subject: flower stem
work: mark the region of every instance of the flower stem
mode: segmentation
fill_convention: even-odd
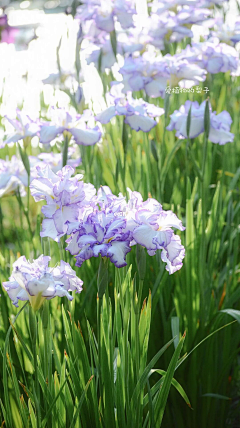
[[[209,103],[207,100],[206,104],[204,116],[204,126],[205,130],[204,135],[203,149],[202,162],[202,180],[201,184],[202,202],[202,232],[201,236],[200,259],[200,280],[201,302],[202,304],[201,309],[202,319],[204,319],[204,312],[205,308],[204,299],[204,289],[205,275],[206,253],[206,241],[205,237],[206,223],[206,186],[207,184],[205,174],[206,165],[207,157],[208,139],[210,127],[210,120]]]
[[[37,316],[32,307],[30,305],[29,307],[29,318],[30,336],[32,344],[32,348],[34,363],[34,379],[35,387],[34,391],[36,407],[37,424],[37,428],[41,428],[41,424],[40,403],[40,393],[38,377],[38,373],[37,354]]]
[[[68,153],[69,137],[68,135],[65,135],[64,142],[63,150],[63,154],[62,167],[66,166],[67,164]]]
[[[28,214],[29,216],[30,200],[30,176],[28,173],[28,183],[27,198],[27,208]]]

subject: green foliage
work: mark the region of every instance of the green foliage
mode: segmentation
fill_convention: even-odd
[[[80,427],[91,426],[132,427],[145,425],[151,427],[149,415],[149,403],[146,399],[146,387],[152,373],[157,372],[163,375],[163,383],[160,389],[151,388],[152,410],[157,416],[159,412],[163,415],[171,382],[187,402],[189,402],[183,389],[173,377],[183,343],[182,337],[166,372],[160,369],[153,369],[159,359],[172,343],[173,339],[160,349],[147,365],[147,358],[151,319],[151,292],[141,307],[135,287],[135,282],[131,277],[131,267],[125,277],[117,270],[114,294],[115,312],[112,308],[112,301],[107,292],[103,297],[100,312],[100,337],[98,343],[94,332],[87,320],[87,338],[84,337],[79,324],[74,321],[74,309],[70,303],[68,312],[62,305],[62,317],[60,310],[58,316],[64,338],[61,349],[56,349],[55,332],[53,326],[52,309],[47,304],[38,312],[34,312],[28,303],[23,306],[9,327],[3,354],[4,403],[1,404],[6,427]],[[12,329],[14,340],[11,347],[10,340]],[[25,323],[27,311],[29,315],[29,323]],[[159,427],[161,423],[156,421]]]

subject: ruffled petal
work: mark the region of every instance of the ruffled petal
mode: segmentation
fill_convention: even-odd
[[[43,200],[47,198],[53,198],[53,185],[49,179],[40,177],[35,179],[31,182],[30,187],[31,194],[36,202]]]
[[[41,210],[45,217],[49,218],[53,218],[51,217],[53,216],[57,209],[57,204],[56,203],[52,204],[43,206]]]
[[[111,106],[102,112],[98,114],[95,118],[95,120],[101,122],[102,124],[106,124],[115,116],[116,116],[115,106]]]
[[[230,132],[226,131],[222,129],[215,129],[212,127],[210,128],[209,137],[209,141],[211,141],[213,143],[221,145],[224,145],[229,142],[233,142],[234,138],[234,134]]]
[[[185,230],[185,228],[182,224],[181,220],[179,220],[177,216],[170,210],[166,211],[161,211],[158,221],[158,225],[162,228],[169,228],[173,227],[183,231]]]
[[[91,247],[87,247],[83,249],[82,249],[78,256],[76,258],[76,266],[81,267],[82,263],[87,260],[93,257],[93,251]]]
[[[23,139],[23,135],[19,133],[18,133],[10,135],[5,141],[4,140],[0,147],[1,148],[3,148],[6,144],[15,143],[22,139]]]
[[[98,29],[105,31],[109,33],[113,31],[114,29],[114,24],[113,15],[111,12],[109,15],[105,16],[98,14],[95,19],[95,22]]]
[[[3,282],[2,284],[5,290],[7,291],[8,295],[12,301],[13,304],[17,307],[19,307],[18,303],[18,299],[19,300],[25,301],[30,299],[29,298],[27,291],[18,284],[18,282],[14,281],[6,281],[8,282]]]
[[[42,223],[42,231],[40,232],[40,236],[43,237],[49,237],[56,241],[57,242],[59,242],[60,238],[53,219],[44,219]]]
[[[189,138],[194,138],[201,134],[204,130],[204,118],[202,117],[195,117],[197,118],[191,117],[190,130],[189,134]],[[182,116],[179,121],[180,126],[179,133],[180,134],[186,138],[187,138],[187,118],[183,119]]]
[[[125,120],[125,123],[129,124],[131,128],[137,131],[141,130],[144,132],[149,132],[155,125],[156,127],[157,122],[153,119],[147,116],[135,115],[131,115],[133,116],[127,116]]]
[[[136,242],[141,245],[145,247],[149,250],[155,250],[157,249],[157,245],[153,241],[153,240],[156,236],[156,231],[154,230],[150,227],[147,225],[143,224],[139,226],[133,231],[133,237]]]
[[[218,58],[213,56],[213,58],[208,60],[207,64],[207,68],[208,72],[212,74],[219,73],[224,64],[223,59],[219,57]]]
[[[73,296],[71,296],[65,288],[59,284],[58,283],[55,287],[55,296],[62,297],[66,297],[69,298],[67,299],[71,301],[73,300]]]
[[[59,209],[54,213],[53,218],[55,227],[59,235],[66,233],[67,227],[64,227],[64,225],[63,214],[62,209]]]
[[[70,130],[69,130],[72,134],[77,144],[83,145],[87,146],[96,144],[100,139],[101,137],[101,133],[98,127],[94,128],[96,129],[81,129],[73,128]]]
[[[93,252],[93,256],[96,257],[98,257],[100,253],[102,257],[105,257],[107,254],[108,249],[108,245],[106,244],[102,244],[98,245],[94,245],[92,248]]]
[[[111,262],[115,264],[115,266],[119,268],[127,265],[125,258],[126,258],[127,253],[131,251],[131,249],[129,245],[129,241],[112,241],[107,253],[108,257],[110,258]]]
[[[160,77],[156,79],[154,79],[145,85],[145,89],[148,96],[151,97],[160,97],[164,98],[165,94],[165,90],[167,85],[167,78],[165,77]]]
[[[57,135],[63,132],[64,131],[64,127],[57,127],[53,125],[44,125],[41,127],[40,134],[40,143],[44,144],[48,144],[57,137]]]
[[[185,255],[185,250],[181,243],[180,237],[176,235],[174,235],[171,240],[170,244],[165,248],[167,249],[162,249],[161,256],[162,261],[166,262],[167,263],[166,270],[170,273],[168,274],[172,274],[181,268],[183,264],[182,261]]]
[[[128,82],[133,92],[134,91],[138,91],[144,88],[144,80],[142,76],[138,75],[133,75],[133,76],[129,78]]]
[[[80,249],[80,245],[78,244],[79,236],[79,232],[75,232],[77,233],[73,233],[69,239],[67,239],[68,247],[67,245],[66,250],[70,252],[73,255],[77,255],[79,253]],[[86,234],[85,236],[87,236]]]
[[[41,279],[35,278],[27,282],[26,287],[27,292],[32,296],[36,296],[40,293],[42,293],[48,289],[48,287],[50,291],[51,286],[53,289],[55,284],[51,274],[49,273],[47,273],[44,275],[40,278]]]

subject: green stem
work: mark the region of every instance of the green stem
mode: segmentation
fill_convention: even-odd
[[[20,198],[21,198],[20,195],[20,193],[17,194],[16,192],[16,197],[18,202],[20,213],[20,221],[21,229],[23,229],[23,220],[22,216],[23,208],[22,202]]]
[[[65,255],[66,257],[66,251],[64,251],[64,246],[67,235],[64,235],[63,239],[61,238],[58,244],[61,260],[66,261]]]
[[[164,125],[162,141],[159,139],[158,124],[155,128],[156,138],[157,144],[158,142],[160,146],[158,163],[158,172],[159,170],[162,175],[162,173],[164,166],[164,161],[166,157],[165,155],[166,149],[165,150],[166,144],[165,142],[166,138],[166,129],[167,125],[169,108],[170,104],[170,94],[166,93],[165,95],[164,102],[164,111],[165,109],[164,118]],[[163,198],[165,183],[165,176],[163,180],[161,180],[159,191],[159,196],[161,203],[163,199]]]
[[[98,293],[97,296],[97,334],[98,348],[99,358],[100,356],[100,351],[99,353],[100,347],[100,320],[101,322],[100,313],[100,301]]]
[[[30,336],[32,344],[32,348],[34,363],[34,372],[35,396],[36,411],[37,421],[37,428],[41,428],[41,424],[40,403],[40,393],[38,377],[38,373],[37,352],[37,337],[38,333],[37,324],[36,313],[30,305],[29,310],[29,318]]]
[[[206,241],[205,237],[206,221],[206,179],[205,174],[207,155],[207,149],[208,139],[206,133],[204,137],[204,138],[202,166],[202,177],[201,186],[202,208],[202,232],[201,236],[200,259],[200,280],[201,302],[201,308],[202,318],[204,314],[204,291],[205,271],[205,267],[206,259],[205,261],[206,253]]]
[[[91,150],[91,147],[85,146],[81,146],[81,152],[80,152],[82,159],[82,165],[84,166],[85,172],[84,174],[85,180],[90,182],[92,181],[91,176],[91,163],[89,155],[89,150]]]
[[[27,207],[28,213],[29,215],[30,201],[30,186],[29,188],[30,184],[30,176],[28,173],[28,183],[27,198]]]
[[[46,380],[48,378],[49,383],[50,382],[51,374],[50,376],[49,369],[49,363],[48,365],[49,359],[49,349],[51,349],[51,340],[49,316],[49,301],[45,301],[42,307],[41,315],[42,321],[44,340],[44,375]]]
[[[147,184],[148,188],[147,191],[150,192],[152,191],[152,175],[150,172],[152,168],[151,169],[150,160],[150,154],[149,145],[148,136],[144,131],[143,133],[144,149],[146,158],[147,170]]]
[[[2,249],[3,255],[4,257],[5,251],[5,247],[4,243],[5,241],[4,237],[3,220],[3,214],[1,206],[1,200],[0,202],[0,237]]]
[[[139,312],[140,314],[141,308],[141,301],[142,295],[143,285],[143,281],[144,283],[143,279],[140,279],[139,282],[139,289],[138,296]]]
[[[25,216],[28,224],[28,227],[30,235],[31,242],[34,235],[31,228],[31,225],[29,217],[29,212],[23,205],[20,193],[16,194],[16,195],[18,202],[21,214],[22,211]],[[20,214],[20,217],[21,227],[23,228],[22,218]]]
[[[125,188],[127,187],[126,182],[126,176],[127,158],[128,140],[128,131],[127,126],[129,126],[125,124],[125,116],[123,116],[122,134],[122,140],[124,155],[124,166],[123,164],[124,172],[124,182]]]
[[[68,135],[65,135],[64,140],[63,153],[62,157],[63,155],[62,167],[66,166],[67,164],[68,153],[69,137]]]

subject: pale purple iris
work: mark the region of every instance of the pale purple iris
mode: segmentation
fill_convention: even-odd
[[[109,33],[98,32],[88,33],[88,39],[90,39],[90,43],[85,50],[87,64],[93,63],[98,70],[103,73],[106,69],[110,69],[116,62],[116,57],[114,53]],[[136,51],[141,51],[147,43],[151,42],[151,37],[144,35],[142,29],[134,28],[129,31],[121,31],[117,32],[117,36],[116,53],[124,56],[127,54],[132,53]],[[89,28],[92,30],[92,27]]]
[[[50,112],[51,116],[51,122],[46,122],[41,126],[40,135],[40,142],[44,144],[49,144],[53,140],[59,135],[72,135],[76,143],[82,145],[94,145],[100,140],[101,136],[101,132],[98,126],[89,126],[88,123],[92,121],[92,114],[89,110],[85,110],[82,115],[77,115],[79,114],[72,115],[63,109],[56,109],[52,108]]]
[[[115,20],[119,22],[124,29],[134,26],[133,20],[133,16],[136,12],[133,1],[131,0],[83,0],[81,5],[77,9],[77,14],[75,18],[79,19],[82,24],[84,21],[93,20],[97,28],[104,31],[109,33],[113,31],[115,26]]]
[[[92,212],[85,215],[83,220],[79,222],[79,227],[75,229],[67,241],[68,245],[67,250],[76,257],[77,262],[77,266],[81,266],[84,260],[94,257],[98,257],[99,253],[102,257],[108,257],[118,268],[126,265],[125,257],[133,245],[140,244],[146,248],[150,256],[155,255],[157,250],[161,250],[161,258],[167,264],[166,268],[170,275],[182,267],[182,261],[185,255],[185,251],[178,236],[174,234],[173,229],[185,230],[181,222],[173,212],[169,211],[164,211],[159,203],[153,198],[143,201],[142,196],[137,192],[131,192],[128,188],[129,194],[129,198],[128,203],[121,193],[116,197],[107,186],[99,188],[97,196],[97,202],[101,209],[97,208]]]
[[[102,73],[107,69],[111,69],[111,68],[116,62],[116,58],[114,54],[109,36],[105,37],[100,44],[100,40],[97,45],[93,44],[88,47],[88,53],[86,58],[87,64],[89,64],[94,63],[95,67],[99,69],[99,67]],[[119,43],[117,46],[117,50],[119,53]],[[100,59],[100,55],[101,57],[101,62]]]
[[[165,93],[165,89],[169,75],[164,64],[159,60],[157,62],[156,58],[148,59],[147,55],[144,54],[140,57],[136,58],[130,57],[126,58],[123,67],[118,71],[122,74],[124,87],[123,92],[136,91],[140,90],[145,89],[148,96],[156,97],[160,96],[164,97]]]
[[[159,14],[167,10],[175,9],[177,6],[178,8],[181,6],[186,6],[190,8],[195,8],[195,9],[208,7],[213,5],[214,4],[220,4],[224,2],[226,0],[160,0],[162,1],[157,0],[153,0],[151,4],[151,7],[152,11]]]
[[[206,7],[213,6],[215,4],[219,5],[218,6],[226,1],[228,2],[230,0],[200,0],[200,2],[199,2],[201,7]]]
[[[126,59],[124,65],[120,70],[120,72],[123,76],[124,92],[133,91],[145,90],[147,95],[151,97],[165,97],[165,90],[169,82],[171,86],[176,86],[180,81],[180,85],[190,87],[206,79],[206,71],[201,68],[197,65],[189,62],[187,59],[183,59],[178,55],[172,56],[168,54],[163,57],[159,57],[151,56],[147,53],[142,55],[142,57],[134,58],[130,57]]]
[[[71,291],[75,291],[79,294],[82,290],[83,281],[77,277],[75,272],[68,263],[61,261],[60,266],[52,268],[48,266],[51,259],[51,257],[42,255],[31,263],[27,261],[25,256],[21,256],[18,260],[13,263],[13,270],[8,282],[3,282],[3,286],[7,292],[13,304],[17,307],[19,306],[18,301],[27,301],[29,300],[34,310],[39,309],[46,299],[48,300],[57,296],[62,297],[66,296],[69,300],[73,300],[73,296],[68,293]]]
[[[183,7],[177,14],[177,20],[179,24],[180,25],[195,24],[199,24],[204,21],[211,15],[211,11],[207,9],[203,8],[190,7],[186,6],[188,7]]]
[[[179,236],[174,234],[173,227],[182,231],[185,230],[182,223],[172,211],[164,211],[160,203],[152,198],[148,199],[147,201],[143,202],[141,195],[137,192],[132,192],[129,190],[130,194],[130,198],[126,208],[127,229],[131,230],[133,240],[130,245],[138,243],[146,248],[149,255],[151,256],[155,255],[157,250],[161,250],[161,258],[166,264],[166,270],[171,274],[182,268],[182,261],[185,255],[185,250],[182,244]]]
[[[167,42],[173,43],[172,42],[180,41],[186,37],[192,37],[193,35],[192,30],[182,25],[178,21],[177,15],[173,12],[166,12],[160,15],[156,14],[152,14],[148,19],[146,24],[148,31],[149,41],[152,45],[161,50],[165,47],[164,43]]]
[[[149,255],[154,256],[157,250],[161,250],[162,260],[167,263],[166,268],[170,274],[181,268],[184,255],[184,250],[179,237],[175,235],[172,228],[185,229],[175,214],[170,211],[164,211],[158,201],[152,198],[144,201],[139,193],[129,191],[129,201],[121,193],[117,196],[112,194],[111,190],[106,186],[101,187],[95,197],[95,190],[93,186],[79,181],[80,176],[71,177],[73,170],[70,166],[66,166],[55,175],[48,167],[41,170],[38,166],[39,177],[33,181],[30,187],[32,194],[36,201],[46,200],[47,204],[41,209],[46,218],[43,220],[41,236],[48,236],[57,241],[66,234],[71,235],[67,240],[68,245],[67,250],[76,257],[76,265],[80,267],[85,260],[99,256],[106,257],[119,268],[126,265],[126,254],[131,251],[131,247],[137,243],[147,248]]]
[[[48,165],[54,173],[55,173],[61,169],[62,169],[62,162],[63,158],[62,153],[47,152],[45,153],[41,153],[36,157],[29,156],[30,164],[32,166],[31,171],[31,177],[34,178],[36,174],[35,169],[35,168],[38,164],[39,166]],[[69,147],[68,150],[68,155],[67,164],[72,167],[74,168],[78,167],[81,163],[81,158],[74,158],[73,156],[76,151],[74,147]]]
[[[117,267],[122,267],[126,265],[125,255],[131,250],[130,246],[131,236],[130,231],[126,231],[126,221],[123,215],[122,208],[126,203],[125,197],[121,194],[118,196],[113,195],[111,191],[107,186],[103,186],[98,190],[95,202],[95,207],[93,212],[85,210],[84,216],[67,241],[68,245],[67,249],[71,254],[76,256],[76,265],[80,267],[84,260],[101,255],[103,257],[108,257],[113,264]]]
[[[171,87],[176,86],[179,82],[180,87],[185,87],[189,88],[204,81],[206,78],[206,71],[202,68],[196,64],[189,63],[187,59],[183,59],[177,55],[173,56],[167,54],[164,59],[168,65],[168,71],[170,76],[169,81]]]
[[[151,9],[153,13],[161,14],[167,10],[173,10],[180,6],[199,6],[199,0],[160,0],[162,1],[157,0],[153,0],[151,4]]]
[[[0,159],[0,197],[13,194],[19,190],[21,197],[26,195],[25,187],[29,186],[28,185],[28,176],[22,160],[13,155],[11,159],[6,158],[5,160]],[[62,168],[62,154],[50,152],[51,153],[41,153],[37,156],[29,156],[30,170],[30,183],[33,179],[38,177],[38,171],[36,167],[44,168],[48,165],[51,170],[56,173],[58,171]],[[77,159],[71,158],[75,151],[74,147],[69,147],[68,154],[68,165],[74,168],[80,165],[81,161],[81,157]]]
[[[126,258],[127,253],[131,251],[130,244],[131,239],[129,231],[123,232],[126,227],[126,220],[120,217],[116,217],[112,212],[107,214],[103,211],[97,211],[90,214],[85,221],[81,222],[78,230],[75,230],[67,241],[68,245],[67,250],[76,257],[76,266],[81,266],[84,261],[92,257],[97,257],[100,255],[103,257],[108,257],[113,264],[119,268],[127,265],[125,258]]]
[[[191,106],[191,119],[189,137],[194,138],[204,132],[204,114],[206,105],[206,101],[202,102],[200,106],[197,102],[186,101],[186,103],[181,106],[179,110],[175,110],[173,114],[169,116],[171,119],[170,123],[166,129],[170,131],[176,129],[176,136],[180,138],[187,138],[187,121],[188,113]],[[227,111],[220,112],[217,116],[216,112],[212,112],[211,105],[209,105],[210,113],[210,130],[208,139],[212,142],[222,145],[226,144],[228,142],[232,142],[234,138],[234,134],[230,133],[230,128],[232,121],[231,117]]]
[[[67,165],[55,175],[49,166],[36,167],[38,175],[32,182],[30,186],[31,193],[36,201],[45,200],[48,204],[42,207],[42,213],[47,217],[43,220],[42,227],[42,232],[39,234],[43,237],[50,237],[58,242],[62,236],[71,231],[75,224],[78,224],[85,211],[93,204],[92,200],[96,192],[95,187],[91,184],[86,184],[81,180],[83,176],[78,174],[73,177],[74,169]]]
[[[83,2],[77,9],[77,13],[75,17],[80,22],[81,34],[81,40],[84,38],[91,42],[86,49],[87,64],[93,63],[102,72],[110,68],[115,64],[116,60],[115,53],[122,53],[122,47],[118,38],[115,48],[113,49],[110,36],[112,37],[114,31],[120,28],[127,29],[134,27],[133,16],[136,12],[133,0],[89,0]]]
[[[240,41],[240,18],[239,18],[235,21],[234,25],[230,25],[224,22],[222,18],[220,18],[216,23],[216,30],[211,32],[213,37],[217,37],[220,40],[225,43],[229,43],[233,45],[234,45]]]
[[[186,49],[182,51],[179,55],[181,57],[188,60],[189,62],[194,63],[207,70],[208,73],[215,74],[221,72],[233,71],[237,70],[239,63],[239,55],[235,48],[224,43],[220,43],[218,38],[213,37],[205,42],[201,43],[195,43],[191,46],[188,45]]]
[[[88,40],[91,43],[100,47],[103,46],[106,40],[110,40],[110,34],[106,31],[97,28],[95,22],[91,20],[84,23],[84,30],[85,36],[84,34],[84,39]],[[81,28],[81,24],[80,22],[80,26]]]
[[[18,109],[17,108],[16,113],[17,119],[12,119],[7,116],[4,116],[13,127],[14,128],[14,132],[9,135],[8,136],[6,140],[1,144],[0,143],[0,148],[3,148],[6,144],[18,142],[20,140],[31,140],[31,138],[39,134],[40,129],[40,125],[39,120],[35,121],[31,119],[28,115]]]
[[[126,197],[124,197],[120,192],[118,196],[117,196],[113,194],[108,186],[102,186],[98,189],[96,199],[97,206],[98,204],[103,212],[104,211],[107,214],[112,213],[116,216],[124,216],[125,218],[124,209],[125,205],[126,207]]]
[[[21,160],[14,155],[9,161],[8,159],[4,160],[0,159],[0,197],[7,195],[12,194],[19,190],[21,196],[26,196],[25,188],[28,183],[28,178],[27,173],[23,164]]]
[[[130,230],[126,230],[127,222],[125,218],[123,209],[126,205],[126,200],[121,193],[119,196],[114,196],[108,186],[103,186],[98,190],[95,207],[94,211],[89,213],[85,212],[84,218],[80,221],[78,226],[73,232],[67,241],[68,245],[67,250],[76,257],[76,266],[81,266],[84,261],[93,257],[97,257],[100,255],[103,257],[108,257],[113,264],[118,268],[126,266],[126,254],[131,251],[130,244],[132,237]]]
[[[193,0],[186,1],[182,0],[171,0],[167,1],[154,1],[150,4],[151,12],[147,21],[148,35],[152,38],[150,43],[159,49],[164,49],[164,44],[169,43],[178,42],[187,37],[193,37],[193,33],[191,29],[191,24],[199,24],[206,21],[212,13],[211,11],[202,7],[199,3],[199,1]]]
[[[207,19],[211,13],[208,9],[197,8],[191,6],[187,6],[180,9],[173,9],[176,11],[162,10],[160,7],[160,11],[157,7],[152,8],[152,13],[147,20],[146,25],[148,30],[148,34],[150,38],[150,43],[159,49],[164,49],[164,42],[171,43],[180,41],[186,37],[193,37],[193,33],[191,29],[186,26],[186,25],[199,23]]]
[[[159,49],[164,49],[166,43],[171,43],[180,41],[186,37],[193,37],[193,32],[187,25],[199,23],[205,20],[212,13],[207,9],[193,7],[193,2],[186,2],[190,5],[183,7],[175,12],[166,10],[159,12],[158,7],[152,8],[152,12],[143,25],[137,25],[133,28],[128,28],[128,32],[123,32],[117,26],[117,40],[116,49],[117,53],[124,55],[127,53],[132,53],[146,48],[146,45],[152,45]],[[114,28],[114,14],[103,14],[102,17],[104,25],[98,25],[98,21],[94,19],[96,8],[91,1],[86,7],[86,3],[80,7],[82,18],[80,21],[85,20],[84,28],[85,38],[89,40],[91,44],[87,49],[87,60],[88,64],[92,63],[103,72],[107,69],[111,68],[116,62],[116,58],[113,51],[110,35]],[[102,2],[107,8],[108,1]],[[125,2],[119,0],[119,4],[123,5]],[[110,9],[114,6],[114,2],[111,2]],[[86,13],[86,8],[92,12]],[[194,79],[194,70],[191,71]],[[163,69],[157,71],[161,74]],[[111,32],[108,26],[110,26]]]
[[[63,91],[67,89],[72,93],[73,87],[74,89],[77,85],[78,81],[77,80],[77,76],[75,71],[71,69],[61,69],[61,72],[57,71],[57,70],[53,73],[49,74],[49,75],[41,81],[45,84],[47,84],[52,85],[63,90]],[[82,73],[80,73],[79,77],[81,81],[82,79]]]
[[[144,27],[138,25],[134,28],[132,28],[127,31],[119,31],[117,34],[117,42],[118,40],[117,47],[119,52],[124,56],[127,54],[129,54],[133,53],[137,51],[139,52],[145,50],[147,44],[151,43],[151,38],[148,34],[148,29],[145,25]]]
[[[133,99],[131,93],[128,93],[126,96],[120,92],[114,96],[109,96],[110,101],[114,102],[114,104],[96,116],[95,119],[103,124],[107,123],[115,116],[125,116],[125,122],[133,129],[137,131],[141,130],[145,132],[148,132],[158,123],[153,119],[164,114],[164,109],[158,107],[153,104],[149,104],[142,99]],[[112,85],[112,89],[116,89],[119,86],[121,91],[123,85],[121,83],[120,85]]]
[[[195,7],[188,7],[175,9],[170,11],[167,10],[159,12],[157,7],[152,8],[152,12],[144,23],[144,26],[138,26],[125,35],[127,40],[129,36],[131,41],[134,46],[131,50],[128,46],[127,42],[124,42],[126,46],[122,45],[122,52],[133,52],[142,50],[147,45],[152,45],[161,50],[165,49],[165,44],[168,43],[178,42],[187,37],[193,37],[193,33],[189,26],[191,24],[199,23],[205,20],[211,13],[208,9],[199,9]],[[133,39],[133,35],[139,33],[137,42]],[[118,41],[122,39],[120,34],[120,38],[118,34]]]

